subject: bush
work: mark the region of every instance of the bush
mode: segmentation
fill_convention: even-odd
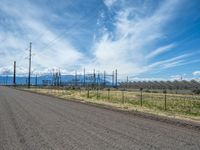
[[[199,96],[200,92],[200,89],[194,89],[193,92],[194,94],[198,94]]]
[[[148,89],[146,90],[143,91],[147,93],[148,93],[152,92]]]

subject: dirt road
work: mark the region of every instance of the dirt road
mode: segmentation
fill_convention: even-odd
[[[129,149],[131,150],[136,149],[173,149],[188,150],[193,149],[195,150],[200,149],[200,133],[199,131],[173,125],[162,122],[127,114],[106,109],[70,101],[64,101],[46,96],[20,91],[5,87],[0,87],[0,150],[29,150],[52,149],[59,150],[78,149],[85,150],[83,149],[101,150],[105,149],[114,150],[120,149],[124,150]]]

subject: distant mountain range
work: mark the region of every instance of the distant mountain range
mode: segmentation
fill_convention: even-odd
[[[53,79],[52,75],[43,75],[45,76],[40,76],[36,78],[37,77],[31,77],[31,84],[34,85],[37,83],[37,85],[46,84],[51,84]],[[84,77],[83,75],[79,75],[76,77],[73,75],[62,75],[61,78],[61,82],[69,83],[69,82],[73,83],[75,82],[79,83],[77,82],[82,82],[84,81]],[[13,85],[13,76],[0,76],[0,85]],[[17,76],[16,79],[16,84],[20,85],[24,85],[27,84],[28,78],[27,76]],[[93,80],[95,79],[91,76],[92,77],[85,77],[85,82],[87,83],[95,81]],[[97,78],[96,76],[96,82],[99,82],[104,83],[103,78]],[[107,78],[106,82],[107,84],[111,84],[111,83]]]
[[[38,84],[43,84],[43,83],[48,81],[52,81],[53,77],[49,75],[45,75],[47,76],[40,76],[36,78],[37,77],[31,77],[31,84],[34,85],[37,83]],[[0,84],[3,85],[12,85],[13,83],[13,76],[0,76]],[[28,78],[29,77],[23,76],[17,76],[16,79],[16,84],[27,84]],[[74,80],[74,76],[72,75],[63,75],[65,76],[61,76],[61,80],[67,82],[72,81]]]

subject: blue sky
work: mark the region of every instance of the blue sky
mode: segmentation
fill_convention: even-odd
[[[32,51],[33,51],[32,74],[41,74],[50,72],[54,69],[59,69],[65,74],[72,74],[76,70],[81,73],[85,67],[87,72],[91,72],[94,68],[99,72],[105,71],[112,74],[112,70],[117,69],[122,80],[128,75],[130,79],[135,80],[145,79],[149,80],[160,79],[180,79],[181,76],[186,79],[199,78],[200,73],[200,1],[198,0],[109,0],[42,0],[9,0],[0,0],[0,74],[12,73],[13,67],[13,61],[17,60],[17,74],[27,74],[28,70],[28,52],[29,42],[33,43]]]

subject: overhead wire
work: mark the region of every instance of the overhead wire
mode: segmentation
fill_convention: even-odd
[[[63,37],[69,32],[63,32],[61,33],[55,38],[48,43],[47,43],[45,47],[42,48],[43,50],[48,48],[52,47],[54,43],[62,39],[63,39]],[[70,28],[74,28],[81,25],[81,24],[78,23],[80,22],[74,22],[74,23],[70,25],[67,29],[63,30],[66,31],[70,29]],[[86,20],[83,18],[87,16],[87,14],[85,14],[85,15],[80,18],[83,19],[84,19],[84,23],[90,20],[90,18],[89,18]],[[93,15],[89,17],[93,17],[98,14],[94,13],[93,14]],[[92,9],[91,14],[93,11]]]

